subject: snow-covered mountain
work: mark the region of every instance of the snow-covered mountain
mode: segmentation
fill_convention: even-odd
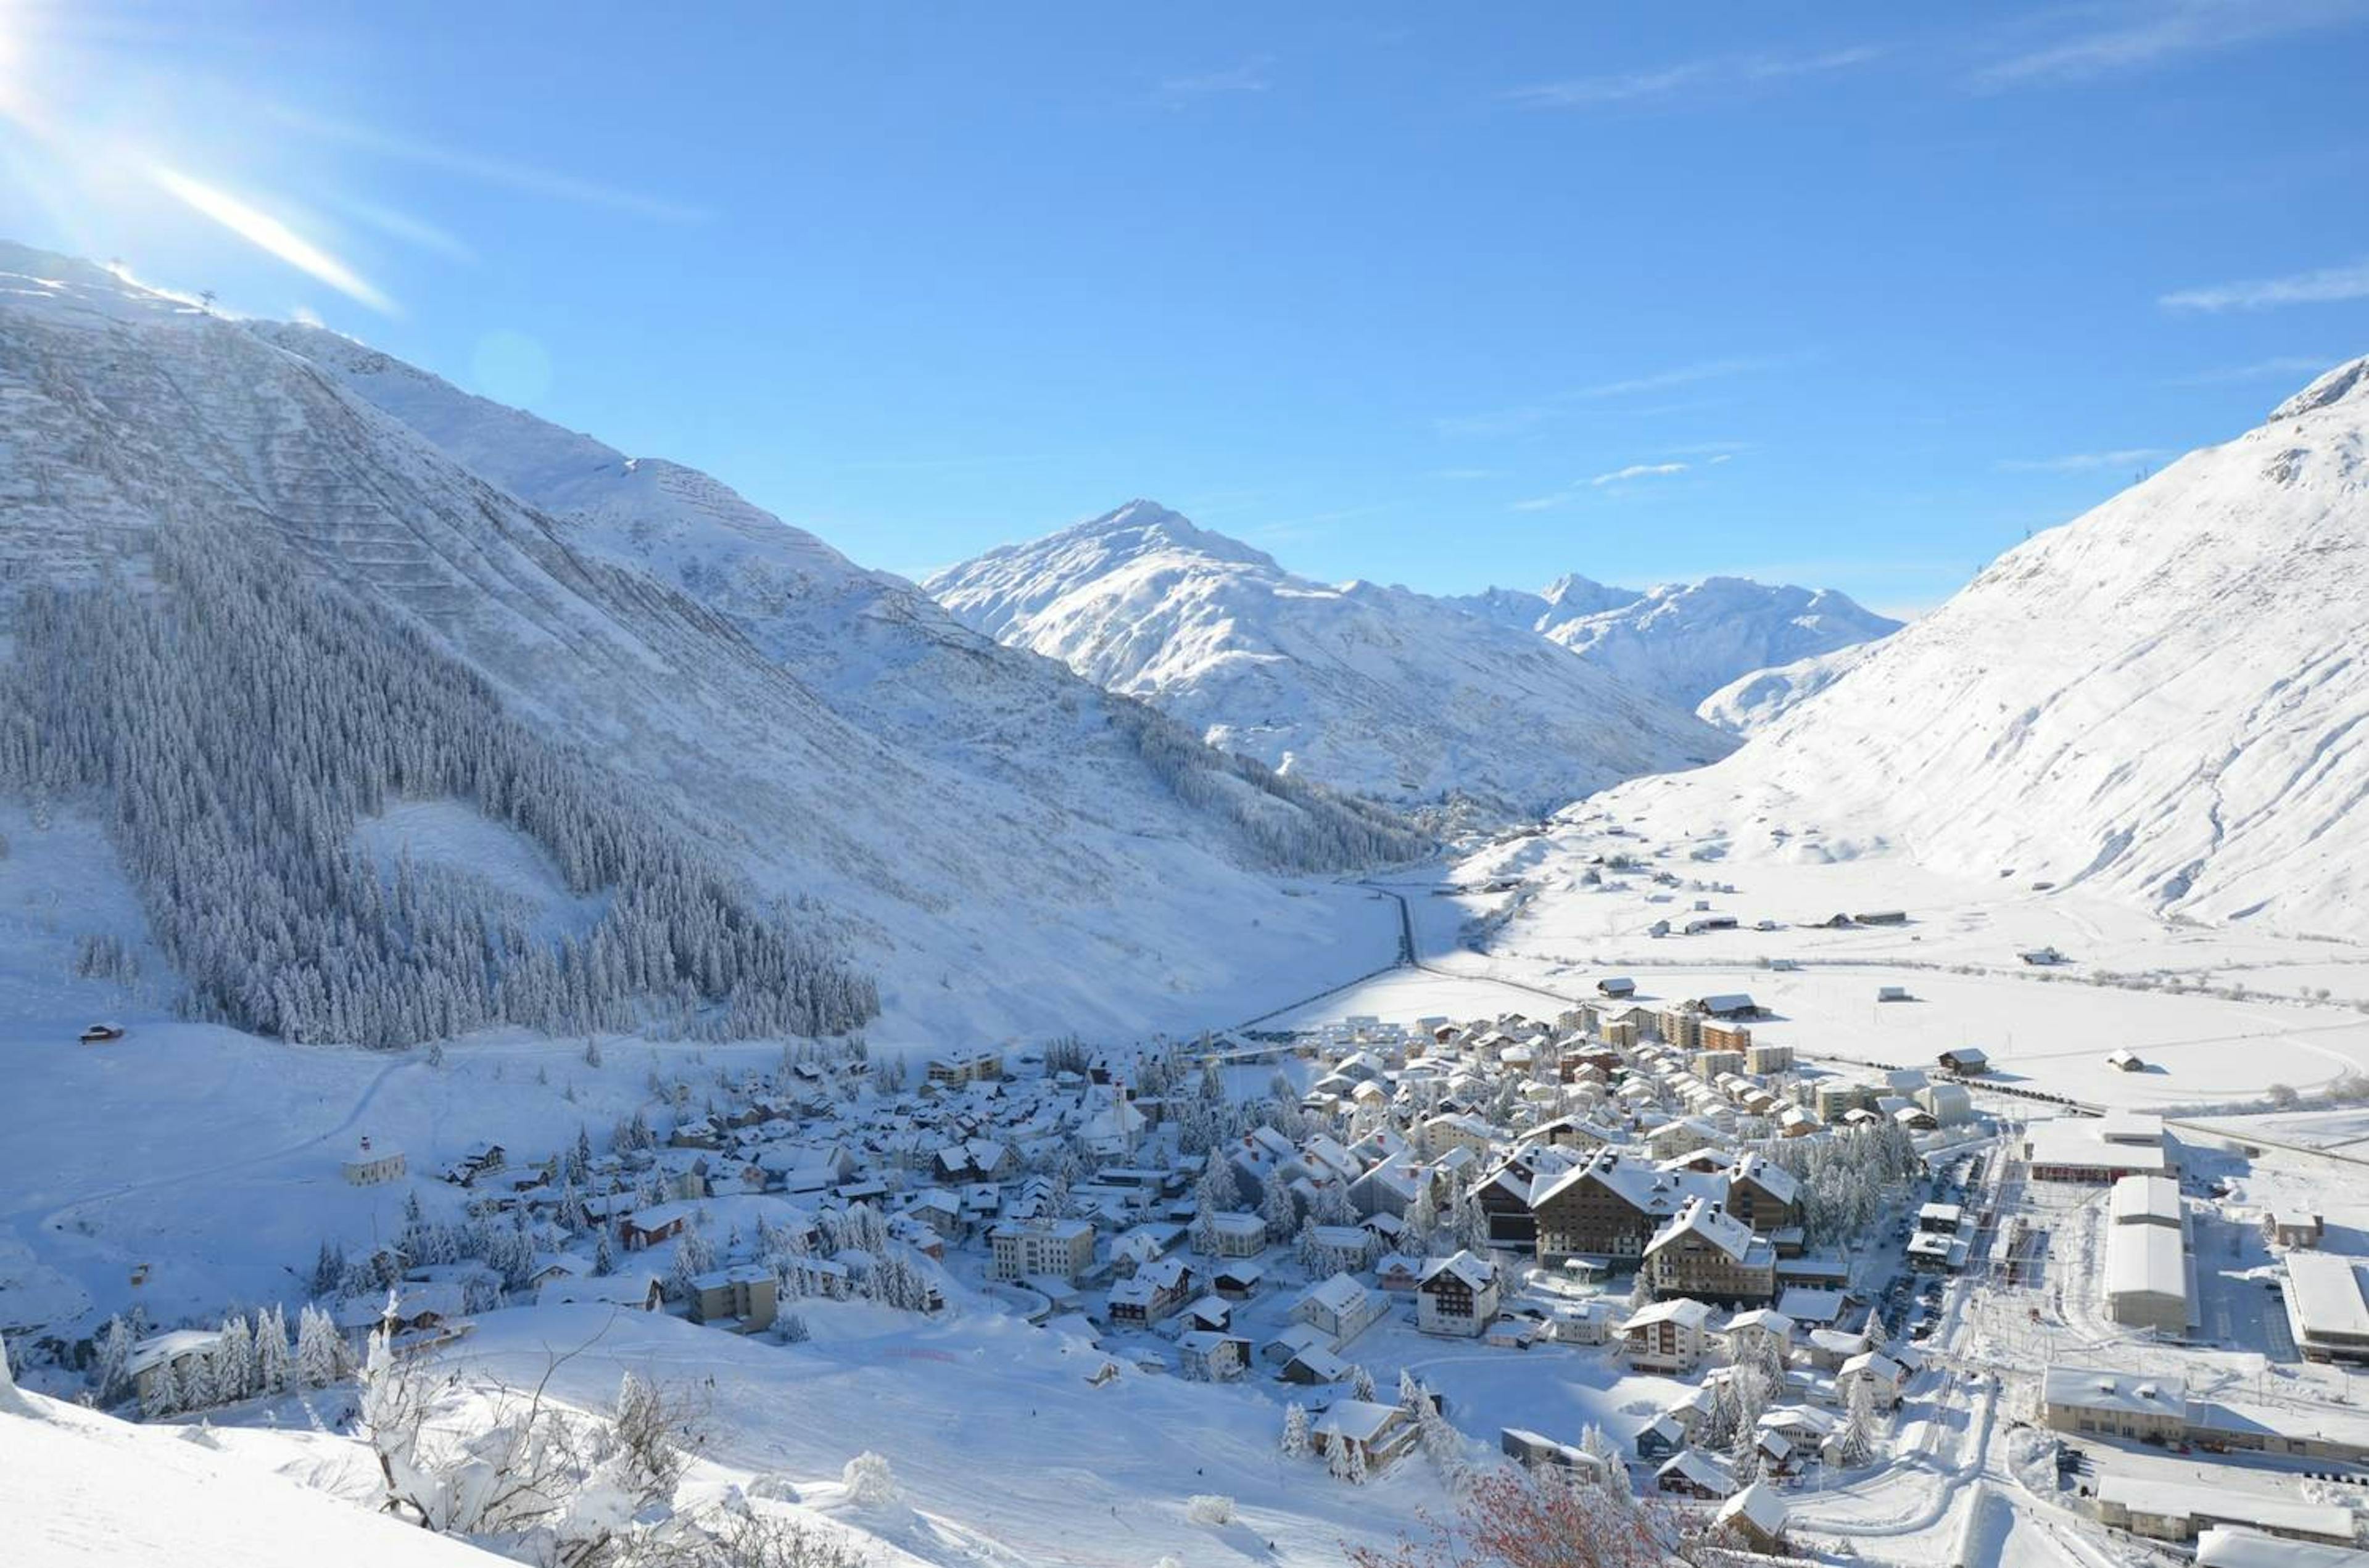
[[[1333,587],[1295,576],[1253,547],[1200,528],[1154,503],[1139,499],[1109,514],[1028,544],[1000,548],[933,576],[924,586],[964,623],[1006,644],[1057,658],[1098,685],[1152,702],[1219,747],[1247,754],[1284,771],[1410,806],[1461,798],[1497,812],[1535,813],[1637,773],[1688,767],[1722,754],[1731,742],[1687,712],[1637,691],[1520,628],[1402,589],[1357,582]]]
[[[1856,667],[1775,720],[1717,768],[1627,792],[1608,803],[1676,830],[1730,834],[1732,853],[1854,854],[1878,837],[1941,869],[2114,893],[2168,915],[2213,922],[2253,919],[2289,931],[2369,933],[2369,358],[2334,369],[2235,441],[2192,452],[2076,521],[2009,550],[1944,606],[1871,649]]]
[[[1564,577],[1539,594],[1498,588],[1457,602],[1512,624],[1522,624],[1674,704],[1693,708],[1724,686],[1748,674],[1876,640],[1898,629],[1901,623],[1868,611],[1838,590],[1765,584],[1732,576],[1660,586],[1642,591],[1609,587],[1575,575]]]
[[[1390,815],[1209,750],[1160,714],[962,628],[908,582],[862,568],[691,470],[619,454],[323,332],[224,320],[66,258],[0,247],[0,641],[17,695],[51,720],[0,735],[0,786],[107,820],[166,955],[212,1014],[252,1024],[295,1013],[344,1036],[350,1008],[393,1037],[475,1022],[615,1019],[618,1006],[716,1030],[766,995],[841,1020],[876,976],[888,1026],[875,1036],[1170,1024],[1180,999],[1273,979],[1346,942],[1336,897],[1305,897],[1289,874],[1350,867],[1421,847]],[[406,965],[445,979],[477,941],[505,958],[462,988],[396,983]],[[556,926],[586,960],[552,979],[532,954]],[[244,871],[219,887],[190,876],[180,857],[210,853]],[[423,1014],[388,1018],[377,1000],[398,992]]]
[[[1871,642],[1854,644],[1768,669],[1756,670],[1731,681],[1702,700],[1696,707],[1699,716],[1725,730],[1747,736],[1769,725],[1802,702],[1822,691],[1863,660],[1877,644]]]

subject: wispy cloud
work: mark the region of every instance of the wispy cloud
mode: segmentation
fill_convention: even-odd
[[[1564,79],[1515,88],[1503,95],[1507,101],[1530,109],[1572,110],[1630,105],[1667,98],[1690,92],[1725,89],[1846,71],[1874,62],[1884,51],[1874,45],[1858,45],[1818,53],[1796,55],[1749,53],[1720,55],[1632,71]]]
[[[2077,21],[2076,30],[1978,68],[1970,78],[1975,87],[1989,90],[2080,82],[2151,68],[2296,33],[2348,25],[2369,18],[2369,0],[2117,0],[2074,7],[2064,15]]]
[[[2169,454],[2165,449],[2132,448],[2067,454],[2045,459],[2002,459],[1997,465],[2001,469],[2013,472],[2069,473],[2123,467],[2152,462]]]
[[[377,155],[439,170],[546,199],[612,211],[657,222],[684,224],[703,223],[711,215],[702,208],[488,155],[448,147],[326,118],[275,104],[264,109],[270,118],[316,139],[337,142]]]
[[[1698,466],[1708,467],[1728,463],[1734,454],[1722,452],[1711,454],[1700,465],[1680,460],[1632,464],[1581,480],[1574,480],[1559,490],[1510,502],[1511,509],[1527,512],[1542,511],[1565,506],[1595,491],[1627,486],[1635,481],[1669,477],[1687,473]]]
[[[2341,356],[2277,356],[2241,365],[2220,367],[2169,379],[2167,384],[2181,386],[2210,385],[2301,376],[2313,376],[2340,361]]]
[[[1229,68],[1172,77],[1160,83],[1159,95],[1173,101],[1216,96],[1262,93],[1272,90],[1275,56],[1260,53]]]
[[[1581,406],[1752,374],[1787,362],[1774,357],[1734,357],[1684,365],[1649,373],[1580,386],[1537,402],[1434,419],[1436,432],[1449,437],[1487,437],[1522,434],[1554,420],[1573,417]],[[1682,403],[1625,408],[1624,413],[1661,413],[1688,411],[1697,405]]]
[[[1675,475],[1688,471],[1690,465],[1683,462],[1666,462],[1655,464],[1637,464],[1596,475],[1588,481],[1590,486],[1596,487],[1623,483],[1640,478]]]
[[[1660,391],[1747,374],[1769,368],[1779,361],[1765,358],[1729,358],[1688,365],[1643,375],[1580,388],[1572,395],[1588,400],[1626,396],[1646,392]]]
[[[2276,277],[2178,291],[2159,297],[2158,304],[2169,310],[2204,312],[2269,309],[2292,304],[2330,303],[2369,297],[2369,260]]]

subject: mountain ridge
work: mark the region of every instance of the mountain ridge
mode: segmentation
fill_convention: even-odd
[[[1730,742],[1688,713],[1638,692],[1526,632],[1405,589],[1360,581],[1331,586],[1288,572],[1265,553],[1192,524],[1153,503],[1139,501],[1035,541],[1001,547],[933,575],[924,586],[962,622],[1005,643],[1057,659],[1094,683],[1152,702],[1219,747],[1249,753],[1267,764],[1406,807],[1469,806],[1499,816],[1537,815],[1624,776],[1695,764],[1722,753]]]

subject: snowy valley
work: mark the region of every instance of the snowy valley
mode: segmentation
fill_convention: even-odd
[[[2349,1382],[2369,1312],[2369,975],[2359,647],[2369,634],[2369,360],[2324,374],[2270,418],[2010,553],[1908,627],[1826,592],[1717,578],[1633,592],[1580,579],[1461,598],[1314,580],[1148,501],[912,583],[861,566],[691,468],[624,454],[315,326],[240,320],[65,258],[0,250],[0,1044],[19,1065],[0,1157],[0,1482],[29,1562],[528,1562],[552,1568],[1410,1563],[1437,1520],[1562,1532],[1603,1568],[1787,1562],[2147,1568],[2171,1542],[2210,1568],[2356,1568],[2369,1527],[2369,1439]]]

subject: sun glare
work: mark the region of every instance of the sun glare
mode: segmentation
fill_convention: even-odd
[[[285,223],[231,193],[158,164],[148,170],[156,185],[183,203],[263,250],[369,307],[388,315],[396,314],[395,302],[338,258],[289,227]]]

